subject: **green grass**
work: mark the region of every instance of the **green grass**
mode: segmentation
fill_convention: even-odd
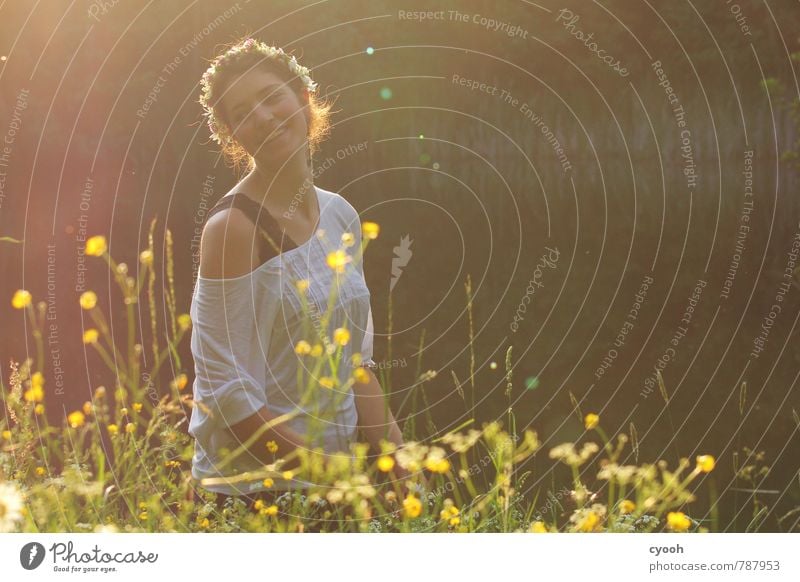
[[[178,355],[192,328],[189,316],[178,312],[174,289],[171,237],[166,233],[163,295],[167,313],[157,313],[154,223],[150,229],[149,248],[142,253],[137,278],[110,257],[102,236],[88,241],[86,253],[106,262],[119,289],[128,321],[124,341],[114,343],[105,317],[91,291],[81,297],[81,305],[94,325],[82,331],[87,348],[93,349],[108,368],[106,387],[97,387],[91,400],[53,426],[47,420],[43,370],[44,303],[35,304],[30,294],[17,292],[13,306],[24,310],[37,347],[37,357],[12,366],[7,382],[2,382],[4,418],[0,419],[0,531],[49,532],[110,531],[161,532],[291,532],[315,530],[342,532],[550,532],[718,531],[715,510],[704,524],[691,518],[695,480],[713,469],[713,458],[694,464],[685,458],[673,469],[663,462],[618,465],[630,438],[620,433],[613,442],[606,438],[599,418],[587,414],[581,443],[562,443],[546,454],[567,467],[572,478],[523,496],[535,456],[544,454],[535,430],[518,431],[509,405],[505,424],[490,421],[475,429],[473,419],[434,439],[424,436],[414,423],[404,426],[405,445],[398,450],[384,442],[380,453],[359,442],[348,455],[329,456],[324,463],[321,450],[297,450],[293,475],[320,484],[305,495],[285,494],[270,505],[231,499],[220,509],[212,495],[190,476],[193,441],[186,432],[187,412],[196,405],[189,391],[189,367]],[[455,370],[439,379],[454,382],[463,399],[474,402],[474,351],[470,324],[470,368],[460,373],[470,379],[462,384]],[[286,457],[245,476],[265,480],[282,474]],[[305,355],[317,371],[324,360],[337,367],[341,350]],[[417,363],[418,387],[411,391],[411,407],[416,408],[422,384],[436,380],[436,374],[422,369]],[[151,317],[147,349],[138,328],[138,308]],[[506,395],[513,390],[511,346],[506,353]],[[412,474],[407,483],[393,479],[393,468],[399,465]],[[312,373],[303,390],[308,399],[320,388]],[[166,365],[174,372],[168,386],[158,384]],[[758,506],[749,527],[757,530],[764,507]],[[468,308],[472,308],[471,283],[466,282]],[[159,334],[159,316],[168,320]],[[427,428],[436,430],[429,415]],[[369,240],[362,239],[361,254]],[[470,396],[463,394],[469,382]]]

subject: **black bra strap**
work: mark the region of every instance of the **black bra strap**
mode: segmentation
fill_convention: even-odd
[[[222,210],[233,207],[243,212],[257,228],[260,235],[259,240],[259,258],[262,264],[283,252],[296,247],[293,241],[284,233],[270,213],[252,199],[241,193],[235,193],[231,195],[223,196],[208,213],[207,218]]]

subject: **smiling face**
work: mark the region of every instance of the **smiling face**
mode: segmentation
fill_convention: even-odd
[[[256,67],[233,79],[225,89],[220,105],[222,114],[234,137],[260,165],[272,166],[279,165],[294,155],[305,155],[308,138],[308,110],[290,85],[277,74],[262,67]]]

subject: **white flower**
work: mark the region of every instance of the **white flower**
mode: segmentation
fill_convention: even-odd
[[[21,494],[18,489],[14,485],[7,483],[0,483],[0,533],[12,532],[15,529],[16,523],[22,519],[23,499]]]

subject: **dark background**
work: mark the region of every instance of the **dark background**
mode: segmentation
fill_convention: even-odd
[[[712,453],[719,459],[714,478],[725,528],[742,531],[748,522],[748,485],[733,479],[733,452],[745,446],[765,451],[770,472],[759,496],[771,507],[765,529],[778,530],[777,518],[800,503],[798,436],[792,409],[798,409],[798,286],[788,292],[760,357],[751,359],[753,343],[776,295],[800,219],[797,168],[786,156],[798,137],[787,103],[798,98],[797,60],[800,9],[796,1],[738,2],[752,35],[745,36],[725,2],[531,2],[243,1],[238,2],[89,2],[5,3],[0,10],[0,133],[6,135],[20,90],[30,90],[13,144],[0,211],[0,234],[25,242],[0,244],[0,298],[21,287],[46,300],[48,245],[55,245],[58,345],[65,362],[65,395],[48,394],[49,412],[55,418],[83,403],[98,384],[111,384],[111,374],[81,343],[81,314],[75,289],[81,192],[88,177],[94,181],[88,217],[88,234],[106,234],[113,257],[134,266],[154,217],[160,255],[166,226],[174,233],[178,312],[188,312],[193,279],[191,239],[203,215],[202,182],[213,181],[211,204],[235,184],[235,176],[221,161],[199,116],[199,78],[221,46],[247,33],[294,52],[335,104],[333,133],[314,158],[317,168],[332,159],[316,184],[346,197],[366,219],[381,224],[381,236],[368,250],[366,268],[376,326],[376,361],[402,360],[383,381],[403,424],[415,423],[417,437],[430,437],[465,422],[506,418],[505,353],[511,344],[514,385],[510,398],[519,428],[533,426],[549,448],[584,432],[568,395],[575,394],[582,412],[598,411],[608,435],[637,427],[640,461]],[[707,283],[686,335],[663,373],[671,398],[667,408],[658,391],[642,397],[644,383],[673,337],[697,280]],[[659,59],[686,113],[699,179],[691,193],[683,174],[679,130],[650,63]],[[504,89],[542,117],[566,151],[572,167],[566,174],[542,132],[516,108],[500,98],[452,83],[454,74]],[[729,298],[720,295],[734,253],[744,194],[744,150],[754,150],[751,226]],[[4,366],[36,351],[22,316],[3,299],[0,350]],[[654,279],[635,325],[606,375],[594,378],[647,274]],[[628,68],[625,79],[601,62],[555,19],[561,7],[581,16],[576,25]],[[89,281],[121,334],[120,301],[102,262],[90,259]],[[545,246],[560,250],[557,268],[546,269],[516,334],[509,328]],[[392,293],[391,351],[388,340],[392,252],[405,234],[412,238],[412,257]],[[417,22],[398,18],[398,10],[459,10],[470,20]],[[472,280],[476,407],[471,411],[469,328],[464,282]],[[521,27],[528,38],[488,30],[471,20],[476,14]],[[553,476],[543,451],[528,491],[552,487]],[[408,396],[419,370],[439,373],[418,390],[416,410]],[[161,74],[164,84],[148,111],[137,116]],[[367,141],[364,151],[338,159],[337,151]],[[784,91],[766,92],[763,78],[778,78]],[[456,392],[451,369],[465,386],[465,401]],[[747,381],[746,405],[740,410],[740,382]],[[177,56],[181,60],[170,74],[163,70]],[[698,507],[709,501],[703,487]]]

